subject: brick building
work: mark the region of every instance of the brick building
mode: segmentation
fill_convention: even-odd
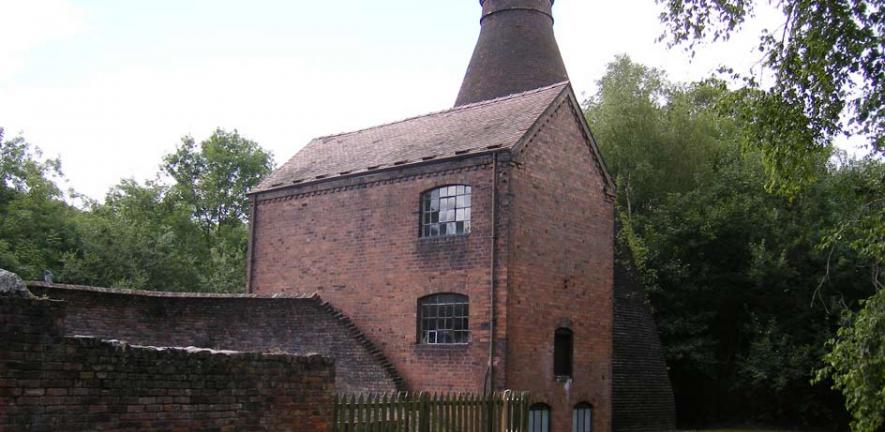
[[[530,391],[537,402],[532,411],[533,431],[668,430],[673,424],[672,396],[653,323],[638,294],[615,286],[614,227],[614,188],[570,83],[553,34],[552,0],[483,0],[480,36],[454,108],[372,128],[314,139],[250,193],[252,220],[248,270],[248,291],[257,294],[317,294],[348,316],[383,353],[410,390],[482,392],[507,388]]]
[[[332,392],[452,391],[479,392],[506,389],[530,391],[535,401],[531,413],[533,431],[663,431],[674,429],[673,397],[656,328],[643,296],[614,254],[614,188],[570,84],[553,33],[552,0],[482,0],[481,33],[454,108],[372,128],[315,139],[251,192],[251,234],[246,295],[144,292],[30,282],[31,292],[59,301],[0,299],[0,339],[5,340],[0,358],[17,359],[0,366],[0,408],[0,429],[28,430],[30,424],[54,424],[57,428],[122,430],[230,427],[237,429],[276,430],[289,421],[313,424],[300,429],[328,430]],[[18,378],[32,375],[69,376],[68,363],[85,372],[87,378],[48,382]],[[259,398],[247,413],[228,403],[239,395]],[[152,347],[192,346],[244,352],[231,354]],[[104,382],[90,370],[121,374],[112,383]],[[191,385],[194,398],[174,395]],[[236,392],[211,391],[224,383]],[[137,382],[127,381],[134,373],[147,378]],[[188,368],[207,373],[178,374]],[[134,346],[105,340],[122,338]],[[156,389],[155,380],[171,388]],[[281,384],[286,392],[270,391]]]

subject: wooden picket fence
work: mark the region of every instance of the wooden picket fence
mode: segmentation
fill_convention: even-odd
[[[528,432],[528,393],[505,391],[488,395],[466,394],[411,393],[343,395],[336,397],[335,412],[335,432]]]

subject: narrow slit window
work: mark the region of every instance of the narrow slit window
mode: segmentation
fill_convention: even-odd
[[[572,377],[573,349],[573,334],[571,330],[567,328],[560,328],[555,331],[554,340],[554,375],[557,377]]]
[[[463,344],[469,342],[469,305],[467,296],[458,294],[436,294],[419,299],[418,309],[419,342],[423,344]]]
[[[529,414],[528,421],[529,425],[528,432],[550,432],[550,408],[548,405],[541,403],[535,403],[529,409]]]
[[[432,237],[465,234],[470,233],[471,223],[471,187],[464,185],[449,185],[424,192],[421,196],[420,237]]]

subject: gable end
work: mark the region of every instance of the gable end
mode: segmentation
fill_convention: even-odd
[[[608,200],[613,201],[616,196],[616,186],[609,173],[601,153],[577,101],[570,84],[569,83],[562,91],[550,104],[543,113],[512,148],[512,153],[517,154],[523,151],[546,126],[554,115],[563,104],[567,104],[579,127],[597,168],[603,177],[604,181],[604,192]]]

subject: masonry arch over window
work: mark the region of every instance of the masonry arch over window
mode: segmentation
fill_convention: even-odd
[[[535,403],[529,407],[528,428],[528,432],[550,432],[550,417],[551,411],[550,406],[544,403]]]
[[[471,228],[471,185],[448,185],[426,191],[421,194],[420,205],[420,237],[434,237],[464,234],[469,233]]]
[[[559,378],[571,378],[573,367],[573,332],[567,328],[562,327],[555,330],[554,337],[554,375]]]
[[[573,410],[572,427],[572,432],[592,432],[592,405],[586,402],[582,402],[575,405]]]
[[[467,295],[451,293],[441,293],[423,297],[418,300],[418,329],[419,343],[426,344],[464,344],[469,342],[469,300]]]

